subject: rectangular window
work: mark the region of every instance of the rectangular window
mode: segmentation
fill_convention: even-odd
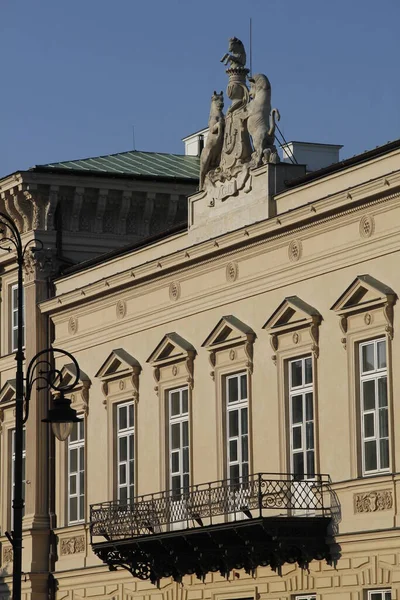
[[[368,600],[391,600],[391,590],[389,589],[385,589],[383,590],[372,590],[368,591]]]
[[[188,492],[190,476],[189,433],[188,388],[183,387],[178,389],[170,390],[168,394],[169,430],[169,470],[170,488],[174,499],[179,499],[182,493]]]
[[[249,466],[248,399],[248,388],[247,373],[244,372],[226,377],[226,421],[227,465],[227,475],[231,483],[238,483],[247,479],[249,472]]]
[[[68,524],[78,523],[84,521],[85,517],[85,494],[84,490],[85,482],[85,461],[84,420],[73,424],[73,428],[68,441]]]
[[[11,502],[10,506],[12,507],[14,497],[15,487],[15,430],[12,430],[11,435]],[[25,500],[26,473],[26,432],[24,427],[23,432],[23,438],[22,445],[23,443],[22,466],[22,496]],[[11,530],[13,526],[13,510],[11,507]],[[25,511],[25,507],[23,513],[23,515]]]
[[[309,594],[305,595],[297,595],[293,598],[295,598],[295,600],[316,600],[316,595],[314,594]]]
[[[315,478],[315,453],[314,430],[314,398],[312,356],[306,357],[288,361],[289,371],[289,402],[290,424],[290,452],[291,472],[299,479]]]
[[[13,352],[17,350],[18,340],[18,286],[14,284],[11,288],[11,351]],[[23,304],[23,314],[22,319],[23,325],[22,334],[23,344],[25,344],[25,316],[24,293],[22,300]]]
[[[362,457],[362,464],[363,474],[370,474],[389,471],[389,425],[388,408],[386,339],[379,339],[360,344],[359,348],[360,372],[361,429]]]
[[[135,457],[134,440],[134,402],[130,401],[117,406],[117,461],[118,465],[117,476],[117,488],[118,500],[125,502],[134,498],[135,492],[134,485],[135,481],[134,472],[134,461]]]

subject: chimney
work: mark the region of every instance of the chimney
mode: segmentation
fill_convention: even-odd
[[[283,157],[283,162],[289,163],[293,161],[306,166],[306,171],[309,172],[316,171],[339,161],[339,152],[343,145],[337,145],[292,141],[282,145]]]

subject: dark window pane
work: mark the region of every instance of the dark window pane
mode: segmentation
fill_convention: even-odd
[[[294,453],[293,456],[293,466],[294,474],[300,478],[304,478],[304,456],[302,452],[298,452],[300,453]]]
[[[129,482],[132,484],[134,481],[134,461],[130,461],[129,466]]]
[[[246,435],[247,436],[242,436],[241,447],[242,445],[242,462],[248,462],[248,436]]]
[[[228,379],[228,403],[237,401],[238,399],[238,381],[237,377],[233,377]]]
[[[362,347],[362,372],[367,372],[373,370],[374,370],[374,344],[371,343]]]
[[[181,487],[181,480],[180,476],[173,476],[172,479],[172,491],[174,492],[174,496],[176,494],[180,495],[179,494]]]
[[[249,468],[248,463],[243,463],[242,468],[242,481],[244,482],[248,481]]]
[[[229,461],[232,462],[237,461],[238,459],[238,455],[237,451],[238,447],[238,443],[237,440],[231,440],[229,443]]]
[[[303,427],[299,426],[298,427],[294,427],[292,430],[292,445],[294,450],[303,448],[302,447],[302,428]]]
[[[119,429],[126,429],[127,427],[127,406],[120,406],[119,409]]]
[[[310,422],[306,423],[306,449],[309,450],[313,450],[314,448],[314,427],[313,422]]]
[[[76,475],[72,475],[69,479],[70,492],[71,496],[72,494],[76,494]]]
[[[307,357],[304,362],[305,362],[305,384],[311,384],[312,382],[312,361],[311,357]]]
[[[179,452],[173,452],[171,455],[171,471],[172,473],[176,473],[179,472],[180,468],[179,467],[180,462],[179,457]]]
[[[182,424],[182,440],[183,446],[188,446],[189,444],[188,424],[188,421],[184,421]]]
[[[301,423],[303,420],[303,398],[300,394],[299,396],[293,396],[292,399],[292,420],[293,424],[297,423]]]
[[[125,487],[121,487],[119,491],[119,497],[120,501],[125,502],[127,501],[127,488]]]
[[[313,450],[309,450],[306,454],[307,468],[307,474],[308,478],[313,478],[315,475],[314,456],[314,452]]]
[[[71,449],[70,452],[70,472],[73,473],[77,471],[77,449]]]
[[[170,399],[170,411],[171,416],[175,416],[180,414],[180,405],[179,392],[175,391],[177,392],[171,392]]]
[[[185,491],[187,491],[189,487],[189,476],[188,474],[184,474],[183,477],[183,487]]]
[[[84,440],[84,421],[81,421],[77,423],[78,427],[78,439],[80,440]]]
[[[387,438],[389,434],[388,431],[388,410],[385,408],[379,410],[379,437],[382,438]]]
[[[180,425],[179,423],[175,423],[171,425],[171,449],[175,449],[180,448]]]
[[[69,499],[69,520],[72,521],[76,521],[78,517],[77,512],[77,497],[74,497]]]
[[[386,368],[387,364],[386,359],[386,343],[384,340],[377,343],[377,352],[378,368]]]
[[[297,361],[293,361],[289,364],[291,364],[291,386],[294,387],[302,385],[302,362],[303,361],[299,360]]]
[[[70,444],[71,443],[77,440],[78,431],[77,428],[78,423],[74,423],[73,425],[69,439]]]
[[[183,390],[182,391],[182,412],[183,414],[188,413],[188,391],[189,390],[185,389]]]
[[[229,437],[233,437],[238,436],[238,411],[236,410],[232,410],[234,411],[229,411],[229,418],[228,435]]]
[[[377,450],[375,441],[369,441],[364,443],[365,461],[365,471],[372,471],[377,469]]]
[[[135,436],[131,435],[129,437],[129,458],[132,459],[134,458],[134,437]]]
[[[79,465],[80,469],[83,469],[84,467],[84,449],[85,448],[81,447],[79,449]]]
[[[188,448],[184,448],[183,451],[183,471],[184,473],[188,473],[189,471],[189,453]]]
[[[309,421],[313,420],[313,394],[311,393],[307,393],[306,396],[306,420]]]
[[[240,376],[240,381],[241,395],[241,399],[247,399],[247,375],[245,374]]]
[[[121,464],[119,467],[119,481],[120,485],[126,484],[126,466],[125,464]]]
[[[370,410],[375,409],[375,380],[363,381],[363,392],[364,410]]]
[[[375,435],[375,417],[374,413],[368,413],[364,415],[364,438],[368,438],[376,436]]]
[[[388,439],[383,439],[385,440],[380,440],[380,468],[383,469],[389,468],[389,444]]]
[[[80,493],[83,494],[84,492],[84,471],[81,471],[79,475],[79,479]]]
[[[79,519],[84,519],[84,497],[82,494],[79,499]]]
[[[132,404],[130,404],[128,409],[129,411],[129,427],[133,427],[134,425],[134,405]]]
[[[237,483],[239,480],[239,465],[237,464],[235,465],[231,465],[229,470],[229,474],[230,482],[233,483]]]
[[[241,431],[242,435],[248,433],[248,410],[247,408],[243,408],[242,410],[241,408]]]
[[[378,389],[379,407],[386,407],[387,405],[387,377],[383,377],[378,379]]]
[[[120,438],[119,439],[119,461],[123,461],[127,460],[127,439],[126,437],[122,437]]]

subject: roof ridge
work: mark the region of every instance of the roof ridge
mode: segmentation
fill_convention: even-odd
[[[34,167],[40,167],[61,164],[70,162],[74,162],[91,160],[103,158],[115,157],[123,155],[136,154],[156,155],[167,156],[175,156],[181,158],[199,159],[197,158],[199,157],[190,155],[174,153],[162,152],[147,151],[139,150],[131,150],[109,154],[93,156],[89,156],[82,158],[77,158],[36,165]]]

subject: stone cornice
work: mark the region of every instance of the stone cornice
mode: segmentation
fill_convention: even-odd
[[[173,271],[185,271],[189,265],[200,262],[204,264],[217,260],[221,256],[227,257],[239,248],[245,246],[246,250],[257,245],[263,245],[267,242],[273,246],[284,243],[287,237],[297,232],[308,232],[316,227],[336,227],[330,223],[345,215],[357,212],[368,206],[388,202],[399,197],[400,191],[400,170],[384,178],[387,183],[382,182],[382,178],[356,187],[351,193],[347,192],[324,198],[310,205],[305,205],[281,215],[226,234],[215,239],[200,243],[194,246],[183,248],[168,255],[156,257],[131,268],[118,271],[118,263],[123,261],[125,257],[117,257],[109,262],[110,275],[88,285],[80,286],[79,279],[85,280],[85,270],[81,271],[69,277],[75,290],[62,294],[42,304],[41,308],[43,312],[62,310],[66,306],[81,302],[84,296],[92,298],[116,289],[130,286],[133,280],[137,283],[157,279]],[[361,197],[360,187],[367,188],[364,192],[365,196]],[[158,248],[161,254],[164,245],[159,243]],[[100,266],[94,266],[94,271]],[[145,253],[141,254],[145,260]]]

